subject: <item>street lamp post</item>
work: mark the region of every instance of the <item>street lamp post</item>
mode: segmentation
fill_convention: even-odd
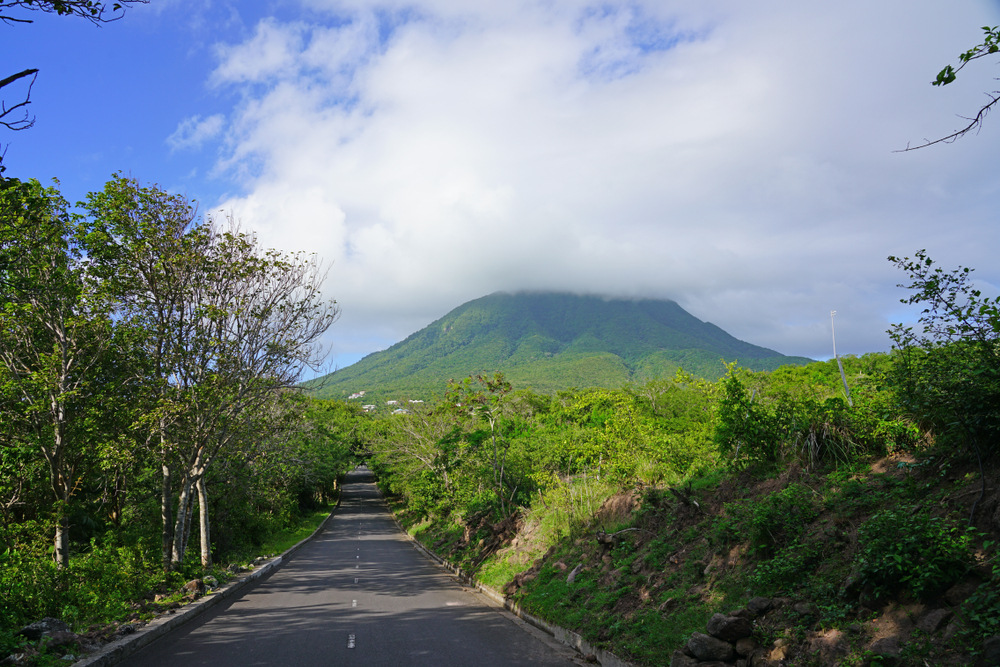
[[[848,403],[850,407],[853,407],[853,402],[850,393],[842,363],[837,354],[836,349],[834,318],[836,311],[831,311],[831,329],[833,340],[833,353],[838,365],[841,376],[845,394]]]

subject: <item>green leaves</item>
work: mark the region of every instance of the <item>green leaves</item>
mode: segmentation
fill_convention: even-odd
[[[945,86],[955,81],[959,72],[972,61],[996,53],[1000,50],[1000,27],[983,26],[984,35],[984,42],[959,55],[960,64],[957,68],[950,65],[943,68],[931,83],[935,86]],[[940,143],[951,143],[963,136],[981,127],[986,117],[993,108],[1000,103],[1000,90],[986,93],[990,100],[980,107],[977,113],[965,117],[967,124],[960,129],[948,135],[932,140],[927,140],[915,146],[908,146],[898,152],[904,152],[921,148]]]
[[[897,351],[890,377],[901,403],[917,417],[935,428],[947,440],[961,444],[981,443],[993,449],[994,436],[1000,432],[1000,348],[996,345],[1000,335],[1000,304],[994,299],[985,298],[971,284],[971,269],[963,266],[948,272],[936,266],[923,249],[912,258],[888,258],[899,268],[907,272],[912,282],[900,286],[912,291],[903,303],[924,305],[919,321],[921,332],[896,324],[888,332]]]
[[[782,403],[765,404],[758,399],[756,390],[750,392],[744,381],[747,374],[737,369],[735,363],[727,365],[727,376],[721,381],[722,391],[719,401],[715,439],[723,455],[730,457],[734,465],[741,467],[755,463],[773,463],[778,460],[781,445],[787,433],[787,426]]]
[[[935,86],[940,86],[950,84],[957,78],[955,69],[950,65],[948,65],[938,73],[937,77],[931,84]]]
[[[996,53],[1000,50],[1000,26],[983,26],[984,37],[983,42],[958,56],[961,65],[956,69],[950,65],[946,66],[937,76],[931,85],[940,86],[950,84],[957,78],[957,73],[968,63],[979,58]]]
[[[886,593],[894,594],[902,587],[906,587],[915,597],[926,598],[940,593],[960,578],[972,564],[972,531],[961,528],[948,519],[932,516],[918,508],[899,507],[876,514],[859,528],[859,550],[854,564],[861,580]]]

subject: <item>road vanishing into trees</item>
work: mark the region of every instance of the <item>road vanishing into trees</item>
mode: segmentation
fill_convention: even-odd
[[[341,505],[323,532],[296,552],[274,572],[249,586],[242,595],[223,603],[174,632],[157,640],[120,664],[129,667],[220,667],[354,665],[369,667],[405,667],[520,666],[565,667],[582,662],[573,651],[462,585],[419,553],[393,522],[368,470],[359,469],[347,474]]]

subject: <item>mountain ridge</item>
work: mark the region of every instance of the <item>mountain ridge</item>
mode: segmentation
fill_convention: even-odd
[[[810,363],[812,359],[788,356],[735,338],[716,325],[696,319],[672,300],[630,299],[552,292],[498,292],[465,303],[385,350],[369,354],[357,363],[306,384],[316,397],[341,398],[362,389],[375,394],[392,393],[423,399],[440,394],[447,380],[502,370],[517,387],[548,393],[574,387],[597,386],[612,387],[674,373],[679,368],[710,380],[725,373],[723,360],[758,370],[769,370],[785,363]]]

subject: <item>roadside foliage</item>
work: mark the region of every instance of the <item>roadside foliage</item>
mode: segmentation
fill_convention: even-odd
[[[324,274],[314,257],[284,254],[263,247],[233,222],[197,218],[192,202],[118,174],[73,211],[55,187],[11,179],[0,179],[0,591],[0,649],[16,643],[10,631],[49,615],[78,626],[124,619],[135,601],[156,590],[169,588],[220,561],[249,560],[267,540],[334,499],[337,481],[350,464],[350,409],[306,399],[296,388],[303,370],[322,362],[318,340],[338,316],[338,307],[318,293]]]
[[[760,646],[788,646],[802,665],[825,663],[808,649],[817,633],[857,627],[844,664],[868,664],[880,612],[888,604],[937,605],[957,583],[976,581],[949,641],[917,643],[900,664],[975,653],[979,640],[997,632],[1000,592],[994,564],[1000,505],[984,484],[997,470],[999,304],[972,288],[967,268],[947,274],[923,254],[895,262],[912,280],[908,302],[926,305],[918,329],[893,327],[894,351],[840,359],[821,362],[757,372],[729,363],[712,382],[683,371],[614,388],[582,388],[543,394],[517,387],[500,371],[441,383],[437,401],[406,402],[393,412],[365,412],[362,400],[314,400],[297,385],[304,371],[322,362],[317,343],[339,311],[318,292],[324,276],[315,258],[269,251],[231,221],[201,220],[182,198],[118,175],[73,212],[55,188],[9,179],[0,184],[0,571],[0,653],[25,645],[15,630],[47,615],[80,627],[155,614],[136,601],[173,590],[195,575],[225,576],[224,565],[244,563],[330,509],[343,474],[362,461],[373,469],[393,511],[414,537],[528,609],[640,664],[664,664],[715,613],[738,609],[755,596],[805,605],[809,612],[775,612],[758,620],[755,639]]]
[[[902,326],[893,327],[894,351],[843,358],[844,378],[836,360],[755,373],[731,363],[722,379],[711,383],[683,373],[617,389],[585,389],[540,395],[512,387],[501,375],[471,377],[449,386],[439,405],[376,418],[364,452],[403,525],[425,545],[533,613],[581,634],[587,641],[641,664],[665,664],[716,613],[729,613],[762,596],[775,606],[756,620],[755,650],[795,665],[856,664],[970,664],[999,629],[1000,599],[996,547],[1000,526],[1000,497],[987,481],[996,477],[998,303],[972,288],[967,268],[945,274],[920,252],[916,261],[890,259],[911,276],[909,303],[927,304],[916,331]],[[882,640],[901,614],[914,619],[887,644]]]

